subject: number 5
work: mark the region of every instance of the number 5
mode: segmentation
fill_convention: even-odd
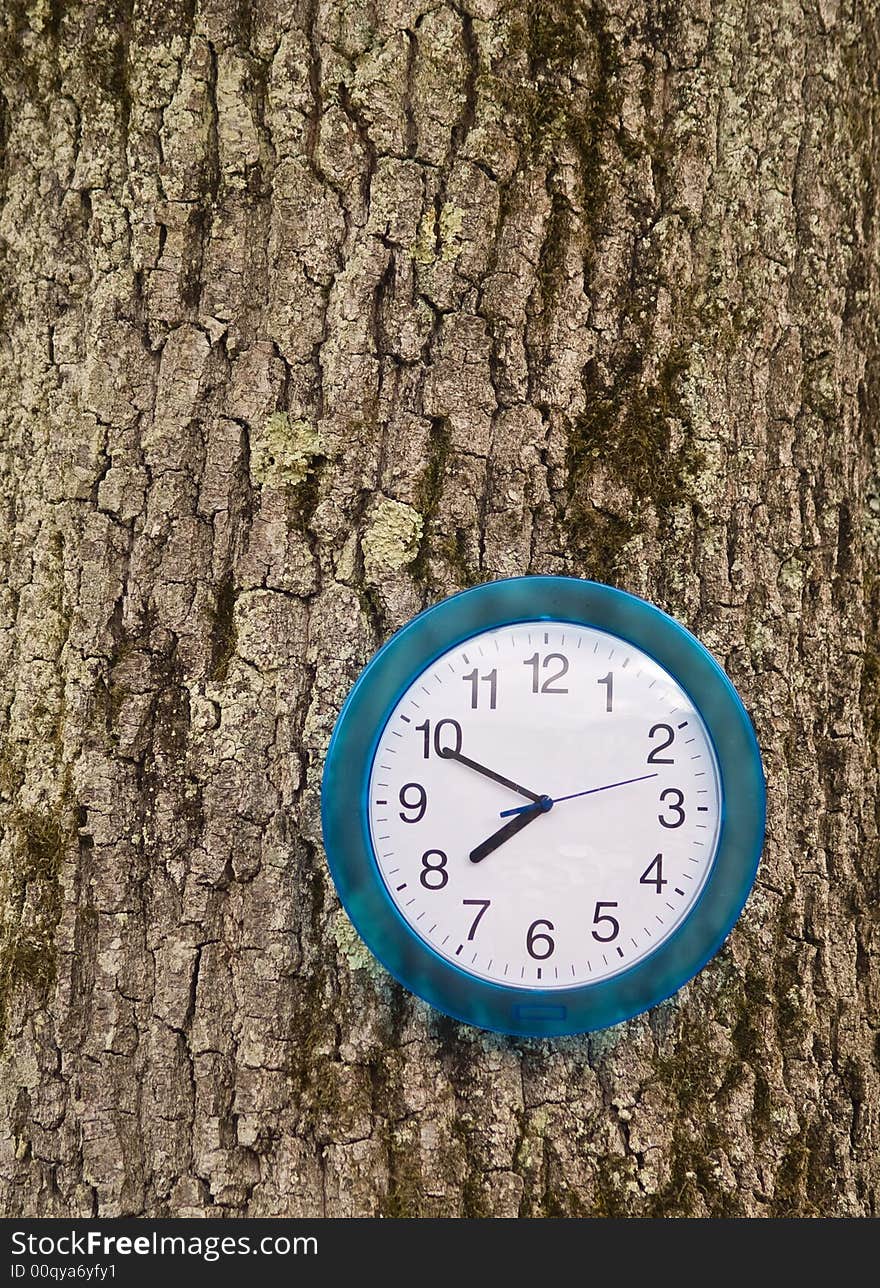
[[[594,918],[594,926],[607,921],[611,927],[610,934],[600,934],[596,930],[592,931],[593,938],[600,942],[606,943],[614,940],[619,932],[619,924],[616,918],[608,914],[601,913],[601,908],[610,907],[616,908],[619,904],[615,901],[601,901],[596,903]]]

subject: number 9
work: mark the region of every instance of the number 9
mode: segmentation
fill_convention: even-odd
[[[406,823],[419,823],[426,812],[427,798],[424,787],[416,783],[407,783],[400,789],[399,800],[403,808],[399,816]],[[413,817],[408,817],[406,811],[415,812]],[[416,792],[416,800],[412,800],[412,792]]]

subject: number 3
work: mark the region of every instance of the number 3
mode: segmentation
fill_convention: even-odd
[[[666,802],[667,798],[678,798],[669,803],[667,807],[676,817],[673,821],[669,821],[662,814],[658,815],[658,819],[662,826],[672,829],[680,827],[684,823],[686,815],[683,808],[684,794],[679,788],[667,788],[660,795],[661,804]]]

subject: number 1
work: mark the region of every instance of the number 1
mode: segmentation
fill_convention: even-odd
[[[598,684],[606,685],[606,712],[612,712],[613,694],[613,673],[609,672],[606,676],[597,680]]]

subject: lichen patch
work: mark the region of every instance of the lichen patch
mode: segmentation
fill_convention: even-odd
[[[305,482],[311,470],[315,457],[320,453],[320,438],[313,424],[305,419],[291,420],[287,412],[277,412],[269,416],[259,431],[251,436],[251,475],[258,484],[280,486],[295,486]]]
[[[381,978],[381,968],[354,928],[344,910],[340,908],[333,918],[331,932],[337,948],[351,970],[366,970],[376,978]]]
[[[388,572],[397,571],[412,562],[417,555],[423,530],[423,519],[417,510],[407,504],[387,499],[381,502],[375,510],[369,527],[362,540],[366,580],[375,582]]]
[[[413,260],[428,267],[438,261],[448,262],[456,259],[462,247],[461,235],[465,211],[445,201],[438,212],[434,207],[427,208],[418,225],[416,240],[411,252]]]

